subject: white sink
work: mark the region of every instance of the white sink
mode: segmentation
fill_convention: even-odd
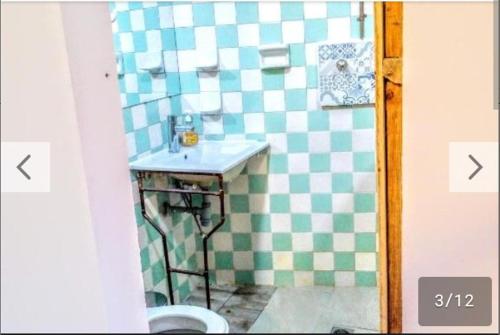
[[[198,184],[205,187],[209,186],[213,181],[217,180],[217,175],[222,175],[225,182],[230,182],[240,174],[249,159],[255,155],[264,151],[269,147],[268,143],[264,142],[249,140],[243,141],[202,141],[193,147],[182,147],[179,153],[170,153],[167,148],[143,158],[134,161],[129,164],[131,170],[138,171],[144,171],[165,172],[170,174],[174,178],[187,182]]]

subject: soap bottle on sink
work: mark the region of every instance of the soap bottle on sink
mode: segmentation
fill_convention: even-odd
[[[181,137],[181,144],[184,146],[193,146],[197,144],[199,140],[199,136],[195,129],[193,122],[193,119],[191,115],[186,115],[184,118],[184,124],[179,127]]]

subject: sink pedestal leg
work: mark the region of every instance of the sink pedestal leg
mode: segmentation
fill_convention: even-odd
[[[145,174],[149,171],[138,171],[137,176],[142,217],[161,235],[164,255],[168,289],[169,298],[171,306],[175,304],[174,299],[172,281],[172,273],[179,273],[204,277],[206,300],[207,309],[211,309],[209,278],[208,255],[208,240],[225,222],[224,190],[223,185],[223,177],[221,173],[215,175],[218,179],[218,184],[219,190],[214,192],[203,190],[187,190],[180,188],[174,188],[164,189],[153,187],[144,187],[144,180]],[[202,272],[173,268],[170,265],[168,253],[168,248],[166,234],[159,225],[154,222],[149,216],[146,211],[144,192],[159,192],[184,194],[188,193],[195,194],[200,194],[204,196],[216,196],[219,198],[220,214],[220,220],[213,228],[206,233],[202,231],[200,226],[200,234],[203,244],[203,252],[204,268]]]

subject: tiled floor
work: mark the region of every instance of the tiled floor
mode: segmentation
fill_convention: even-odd
[[[370,332],[375,333],[379,327],[379,301],[377,288],[361,287],[299,287],[297,288],[278,288],[265,309],[250,329],[249,333],[277,333],[281,332],[308,333],[329,333],[333,327],[349,329],[354,332],[366,333]]]
[[[315,332],[322,333],[329,333],[333,327],[347,329],[351,332],[358,333],[377,333],[379,318],[378,288],[356,287],[351,288],[343,287],[338,288],[328,287],[279,288],[268,286],[247,286],[243,287],[227,286],[211,287],[211,297],[212,309],[227,319],[231,333],[261,333],[296,332],[309,333]],[[184,303],[206,307],[204,288],[199,288]]]
[[[211,288],[211,300],[212,310],[223,316],[228,321],[230,328],[230,333],[246,333],[254,323],[262,312],[268,303],[277,288],[270,286],[243,286],[239,287],[233,286],[215,286]],[[206,307],[205,291],[203,287],[200,287],[191,294],[184,302],[187,304]]]

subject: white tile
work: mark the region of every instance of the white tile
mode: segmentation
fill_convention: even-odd
[[[353,194],[351,193],[336,193],[332,195],[332,210],[334,213],[338,213],[353,212],[354,206],[354,201]]]
[[[174,28],[174,22],[173,15],[172,6],[160,6],[159,8],[158,6],[159,14],[159,20],[160,28],[164,29],[167,28]]]
[[[280,111],[284,111],[285,109],[285,99],[284,90],[267,90],[265,91],[264,92],[264,110],[267,112]]]
[[[282,21],[282,27],[283,43],[304,43],[304,21]]]
[[[375,151],[375,133],[374,129],[365,129],[361,130],[352,130],[352,150],[355,152],[371,152]]]
[[[258,7],[259,15],[259,22],[276,22],[276,23],[281,21],[281,11],[280,2],[276,1],[277,2],[259,2],[259,9]]]
[[[364,173],[356,172],[354,173],[353,174],[353,191],[357,193],[375,193],[376,191],[376,177],[375,173],[369,172]]]
[[[152,92],[161,93],[166,93],[167,89],[166,80],[166,74],[164,73],[159,73],[161,74],[156,74],[151,76],[152,84],[151,82],[152,88]]]
[[[264,125],[264,114],[262,113],[244,113],[244,118],[245,132],[249,134],[256,133],[264,133],[265,128]]]
[[[254,251],[271,251],[273,250],[272,245],[272,233],[266,232],[262,233],[252,233],[252,247]]]
[[[179,72],[189,72],[196,71],[196,51],[194,50],[178,50],[177,53],[177,58],[178,62]]]
[[[376,232],[376,213],[355,213],[354,216],[354,231],[357,232]]]
[[[228,232],[218,232],[217,234],[213,234],[212,239],[213,237],[213,241],[214,249],[218,251],[232,251],[234,250],[233,245],[232,233]]]
[[[331,155],[331,168],[332,172],[352,172],[353,170],[353,156],[352,152],[332,152]]]
[[[238,42],[240,47],[257,46],[260,44],[259,28],[259,24],[241,24],[243,25],[238,25]]]
[[[269,194],[250,194],[249,197],[249,202],[250,212],[258,214],[263,213],[268,213],[270,209],[270,201]]]
[[[305,47],[306,64],[310,66],[315,65],[317,65],[318,61],[318,43],[307,43],[306,42]]]
[[[249,70],[241,70],[241,81],[242,91],[257,91],[262,90],[262,73],[260,69],[253,69]]]
[[[129,10],[129,3],[127,2],[116,2],[115,10],[118,11],[125,11]]]
[[[304,67],[290,67],[285,71],[284,80],[284,85],[285,89],[293,89],[306,88],[306,68]]]
[[[203,53],[209,51],[207,50],[213,51],[216,46],[216,35],[215,26],[204,26],[200,27],[194,27],[195,41],[196,49],[203,54]]]
[[[270,215],[271,231],[274,233],[289,233],[291,230],[291,215],[286,213],[271,213]]]
[[[220,69],[225,70],[238,70],[239,68],[239,52],[238,48],[222,48],[224,49],[219,49],[219,55]]]
[[[225,284],[234,283],[235,279],[235,274],[234,270],[216,270],[215,273],[216,278],[216,282],[219,284]]]
[[[240,92],[223,92],[222,95],[223,112],[226,113],[242,113],[243,109],[242,104],[242,93]]]
[[[249,174],[267,174],[268,172],[268,156],[266,155],[258,155],[260,156],[255,156],[248,161],[247,165],[247,169]]]
[[[181,103],[182,111],[185,113],[191,114],[195,113],[199,113],[200,109],[200,107],[199,94],[182,94],[181,97]]]
[[[147,121],[145,104],[138,104],[140,105],[131,106],[130,111],[132,118],[134,129],[135,130],[143,128],[147,126]]]
[[[193,26],[193,22],[192,5],[190,4],[174,4],[173,7],[173,13],[174,23],[176,28],[185,27],[191,27]]]
[[[320,104],[319,106],[318,91],[317,89],[307,89],[307,110],[316,110],[321,109]]]
[[[137,153],[135,138],[135,134],[132,132],[126,134],[127,142],[128,156],[129,158],[135,156]]]
[[[292,153],[288,155],[288,163],[289,173],[308,173],[309,171],[309,158],[307,153]]]
[[[301,112],[287,112],[286,115],[286,129],[287,133],[294,132],[307,132],[308,130],[308,121],[307,112],[303,111],[304,112],[300,111]]]
[[[290,194],[290,211],[293,213],[310,213],[311,211],[311,195],[307,193],[308,194]]]
[[[312,213],[311,216],[312,228],[313,232],[329,232],[327,233],[333,232],[333,223],[332,214],[320,213]]]
[[[163,139],[162,134],[161,125],[162,124],[158,123],[148,128],[150,144],[151,149],[152,148],[156,148],[162,145],[163,145]]]
[[[268,183],[268,193],[273,194],[280,194],[289,193],[289,178],[288,174],[272,174],[269,176]]]
[[[143,282],[143,283],[145,290],[153,289],[152,288],[154,287],[153,282],[152,268],[149,268],[142,272]]]
[[[163,60],[166,72],[177,72],[179,71],[177,59],[177,55],[176,51],[163,51]]]
[[[132,31],[143,31],[145,30],[143,9],[139,10],[136,10],[130,11],[130,19],[131,27]]]
[[[274,283],[274,271],[272,270],[256,270],[252,273],[254,273],[254,280],[256,285],[273,285]]]
[[[144,8],[157,7],[158,5],[158,3],[154,1],[147,1],[149,2],[144,2],[143,5]]]
[[[272,253],[273,259],[273,268],[276,270],[293,270],[293,253],[288,251],[284,252],[280,251],[276,251]]]
[[[313,265],[315,270],[320,271],[330,271],[334,270],[334,253],[332,252],[314,252],[313,255]]]
[[[220,116],[213,117],[213,116],[206,115],[203,119],[203,124],[204,134],[207,135],[211,135],[222,134],[224,133],[223,124],[223,118]]]
[[[234,233],[251,233],[252,229],[251,228],[251,218],[250,214],[246,213],[232,213],[231,216],[231,232]]]
[[[352,271],[335,271],[334,276],[335,286],[338,287],[354,287],[355,285],[355,281],[354,272]]]
[[[311,173],[310,176],[310,192],[313,193],[331,193],[332,191],[332,176],[330,172],[325,172],[327,173]]]
[[[333,250],[337,252],[347,252],[354,251],[355,249],[355,242],[354,233],[334,233],[333,236]]]
[[[300,251],[298,252],[313,251],[313,234],[310,232],[305,232],[301,233],[292,233],[292,250],[295,252]]]
[[[225,134],[225,135],[224,139],[228,141],[245,141],[246,139],[245,135],[243,134]]]
[[[287,138],[286,134],[266,134],[266,139],[270,145],[271,153],[275,154],[282,153],[287,153]]]
[[[345,17],[341,18],[328,18],[328,38],[329,42],[345,42],[350,40],[351,36],[351,17]]]
[[[239,176],[235,178],[232,182],[228,184],[228,189],[230,194],[248,194],[249,190],[248,181],[248,175],[246,175],[240,174]]]
[[[151,52],[162,51],[163,48],[162,45],[161,33],[160,30],[150,30],[146,31],[146,37],[148,52]]]
[[[326,18],[327,16],[327,3],[325,2],[307,1],[305,2],[304,3],[304,17],[305,19],[309,19]]]
[[[234,251],[233,254],[233,265],[235,270],[253,270],[254,268],[253,256],[253,252],[251,251]]]
[[[376,269],[376,253],[371,252],[369,253],[362,253],[359,252],[355,253],[355,270],[358,271],[375,271]]]
[[[138,91],[138,86],[137,75],[135,74],[125,74],[123,78],[124,80],[124,84],[126,92],[131,93],[137,93]]]
[[[135,48],[134,47],[133,36],[131,32],[127,32],[125,33],[121,33],[119,34],[121,50],[124,53],[130,52],[134,52]]]
[[[353,126],[353,114],[352,109],[340,109],[332,112],[330,116],[330,130],[352,130]]]
[[[216,25],[229,24],[235,24],[236,22],[236,15],[235,4],[232,2],[215,2],[214,5],[215,23]]]
[[[309,132],[308,137],[309,152],[312,153],[328,153],[331,151],[330,148],[330,132]]]
[[[313,271],[294,271],[294,285],[297,286],[313,286],[314,284],[314,278]]]
[[[198,75],[199,82],[200,88],[200,92],[211,92],[220,91],[220,87],[219,72],[199,72]]]

